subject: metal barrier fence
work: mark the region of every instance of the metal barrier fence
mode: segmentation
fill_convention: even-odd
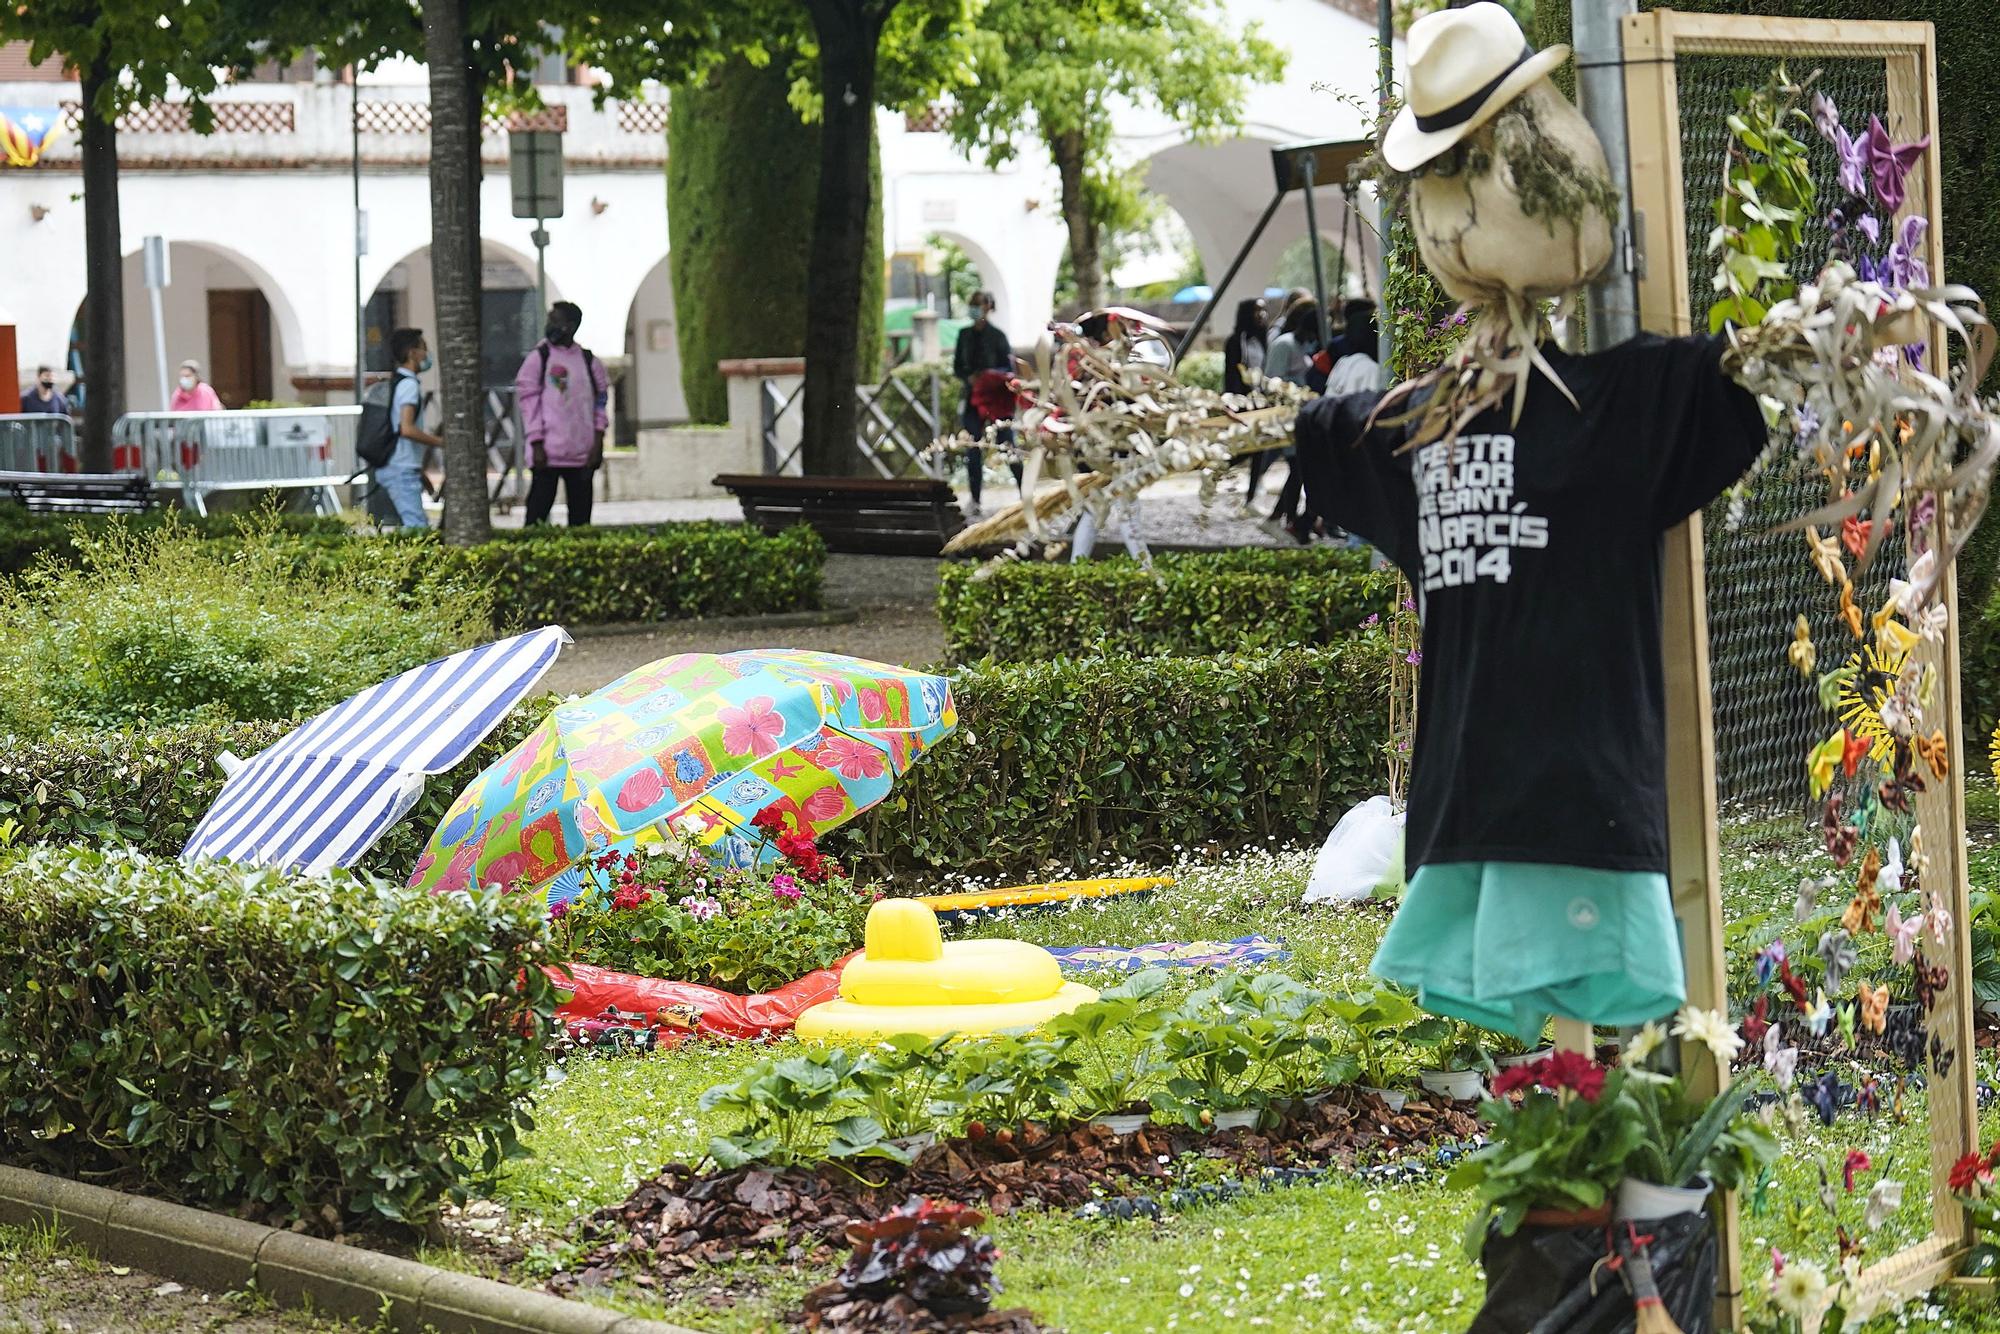
[[[66,415],[40,414],[0,415],[0,471],[62,473],[80,471],[80,458],[73,421]]]
[[[355,451],[360,406],[338,406],[309,409],[281,409],[200,413],[128,413],[113,424],[113,470],[142,472],[157,488],[178,490],[187,509],[205,515],[208,495],[231,490],[302,489],[313,493],[314,506],[322,513],[339,513],[342,504],[334,489],[351,481],[359,469]]]

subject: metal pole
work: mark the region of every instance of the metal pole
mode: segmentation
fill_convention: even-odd
[[[1176,365],[1182,360],[1212,315],[1283,200],[1283,192],[1276,192],[1235,256],[1220,282],[1212,287],[1211,295],[1185,333],[1175,351]]]
[[[167,410],[172,398],[169,385],[168,360],[164,331],[163,304],[160,285],[150,285],[149,295],[156,352],[156,367],[160,394],[161,410]]]
[[[362,261],[366,250],[365,219],[361,204],[361,172],[359,98],[359,67],[354,65],[351,69],[351,160],[354,228],[353,260],[356,354],[354,389],[356,403],[361,403],[366,387],[366,299],[363,291]]]
[[[1620,201],[1611,261],[1586,293],[1586,336],[1591,349],[1608,348],[1638,333],[1637,277],[1631,199],[1630,163],[1622,50],[1622,19],[1636,12],[1635,0],[1576,0],[1572,11],[1573,39],[1579,108],[1600,139]]]
[[[548,311],[548,305],[545,263],[545,254],[548,238],[542,215],[538,212],[536,216],[536,226],[532,238],[536,247],[538,313],[540,317],[546,318]]]
[[[1318,316],[1318,329],[1321,349],[1325,348],[1331,340],[1320,235],[1317,224],[1315,199],[1316,191],[1315,164],[1313,156],[1309,154],[1303,158],[1304,198]]]
[[[1378,187],[1376,194],[1379,280],[1377,289],[1382,299],[1378,320],[1379,364],[1384,384],[1392,378],[1394,321],[1388,305],[1388,270],[1394,214],[1384,192]],[[1378,117],[1386,124],[1392,102],[1394,85],[1393,20],[1393,0],[1378,0]]]

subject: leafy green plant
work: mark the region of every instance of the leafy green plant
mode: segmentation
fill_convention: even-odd
[[[484,893],[434,896],[339,871],[317,879],[157,860],[123,851],[27,849],[0,855],[0,1025],[0,1156],[72,1177],[115,1177],[179,1199],[284,1209],[304,1218],[330,1206],[346,1219],[415,1223],[493,1173],[531,1125],[526,1100],[540,1085],[556,994],[544,975],[545,933],[539,906],[519,896]]]
[[[955,1039],[950,1035],[933,1038],[898,1034],[875,1044],[861,1054],[850,1075],[866,1111],[892,1139],[928,1132],[957,1114],[964,1101],[952,1077],[950,1049]]]
[[[0,731],[33,737],[60,725],[93,727],[144,721],[285,719],[316,711],[391,675],[477,642],[486,633],[490,602],[475,582],[426,562],[416,546],[385,546],[373,559],[310,572],[297,567],[289,541],[268,524],[248,527],[234,542],[212,541],[172,523],[138,528],[113,525],[76,537],[76,564],[42,563],[0,588],[0,676],[16,687],[0,695]]]
[[[1156,1117],[1192,1126],[1205,1125],[1208,1113],[1269,1106],[1274,1100],[1318,1087],[1327,1077],[1329,1044],[1310,1030],[1310,1017],[1323,999],[1322,994],[1279,972],[1232,976],[1193,994],[1162,1018],[1157,1039],[1158,1058],[1167,1073],[1164,1087],[1151,1098]]]
[[[1064,1114],[1072,1099],[1079,1058],[1068,1040],[1046,1033],[1030,1032],[986,1038],[958,1048],[954,1065],[965,1121],[995,1128],[1009,1128],[1031,1122],[1050,1123]]]
[[[855,1054],[841,1047],[807,1047],[797,1054],[763,1062],[747,1070],[737,1081],[709,1088],[700,1098],[700,1109],[736,1118],[736,1131],[711,1138],[710,1155],[725,1169],[756,1162],[779,1167],[800,1166],[824,1160],[884,1159],[907,1163],[910,1155],[890,1142],[882,1124],[864,1111],[860,1088],[852,1080],[858,1063]]]
[[[1361,1080],[1370,1087],[1386,1088],[1395,1074],[1396,1043],[1406,1030],[1423,1021],[1414,1000],[1392,987],[1383,986],[1370,990],[1353,990],[1328,997],[1325,1008],[1352,1041]],[[1415,1029],[1415,1040],[1420,1043],[1433,1039],[1441,1029],[1425,1027]]]
[[[1166,969],[1146,968],[1101,993],[1099,1000],[1050,1021],[1049,1032],[1075,1046],[1077,1070],[1073,1080],[1078,1113],[1086,1117],[1123,1114],[1139,1103],[1158,1074],[1150,1040],[1165,1017],[1163,1010],[1150,1004],[1166,988]]]
[[[1333,643],[1394,606],[1396,581],[1392,572],[1372,570],[1365,552],[1337,549],[1337,556],[1267,552],[1228,561],[1161,554],[1150,572],[1134,561],[1108,560],[1075,564],[1017,562],[991,568],[951,562],[941,567],[938,606],[953,659],[1015,661],[1064,657],[1087,649],[1094,654],[1189,655],[1266,650]]]
[[[1661,1185],[1681,1187],[1706,1174],[1718,1189],[1735,1190],[1777,1159],[1780,1147],[1774,1131],[1745,1110],[1744,1099],[1769,1081],[1762,1070],[1753,1070],[1734,1080],[1723,1095],[1700,1102],[1689,1097],[1680,1078],[1640,1068],[1627,1069],[1620,1095],[1635,1107],[1645,1132],[1626,1165],[1626,1174]]]
[[[1710,332],[1719,332],[1727,322],[1746,326],[1760,322],[1771,305],[1792,295],[1797,288],[1788,265],[1801,241],[1817,190],[1808,166],[1806,144],[1790,132],[1792,122],[1810,124],[1810,119],[1798,105],[1805,88],[1792,84],[1781,65],[1762,89],[1734,91],[1736,112],[1728,117],[1730,138],[1724,176],[1724,192],[1714,205],[1717,225],[1709,237],[1708,252],[1717,259],[1713,285],[1718,295],[1707,316]]]

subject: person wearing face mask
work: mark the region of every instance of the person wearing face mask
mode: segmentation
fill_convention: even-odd
[[[56,389],[54,369],[46,364],[37,368],[35,385],[22,396],[21,413],[67,416],[72,414],[71,406],[65,395]]]
[[[202,380],[199,363],[192,358],[181,363],[179,370],[178,386],[172,396],[167,409],[172,412],[211,412],[224,410],[224,406],[211,386]]]
[[[395,365],[390,417],[397,425],[397,441],[390,462],[375,471],[375,482],[393,506],[398,523],[405,529],[428,529],[429,523],[423,507],[423,466],[428,448],[442,445],[442,438],[418,425],[424,394],[419,376],[433,366],[424,333],[416,328],[395,329],[390,338],[390,353]]]
[[[569,526],[588,526],[591,517],[594,472],[602,465],[605,433],[608,427],[608,374],[592,353],[574,341],[583,314],[577,305],[562,300],[551,305],[544,338],[525,358],[515,380],[516,401],[530,457],[531,479],[523,516],[526,526],[548,522],[559,481],[565,491]]]

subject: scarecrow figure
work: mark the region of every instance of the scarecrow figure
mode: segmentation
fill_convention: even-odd
[[[1383,551],[1419,590],[1424,670],[1407,819],[1408,893],[1372,964],[1376,974],[1415,988],[1426,1008],[1534,1041],[1550,1014],[1611,1026],[1636,1025],[1680,1006],[1686,986],[1666,871],[1665,714],[1661,645],[1663,533],[1728,490],[1768,447],[1767,416],[1740,378],[1770,396],[1812,375],[1814,317],[1843,298],[1827,274],[1752,330],[1676,338],[1645,334],[1596,354],[1569,354],[1550,339],[1544,308],[1576,294],[1609,260],[1617,196],[1592,129],[1547,79],[1568,48],[1533,52],[1503,7],[1485,2],[1420,18],[1410,29],[1408,103],[1384,133],[1380,158],[1408,187],[1408,212],[1424,262],[1473,318],[1466,345],[1436,373],[1387,391],[1318,399],[1298,411],[1298,455],[1313,508]],[[1971,294],[1894,293],[1868,283],[1870,303],[1852,324],[1866,338],[1895,303],[1928,311]],[[1965,474],[1938,488],[1975,518],[1986,478]],[[1848,497],[1802,520],[1823,523],[1885,496]],[[1969,409],[1972,437],[1991,447],[1990,423]]]

